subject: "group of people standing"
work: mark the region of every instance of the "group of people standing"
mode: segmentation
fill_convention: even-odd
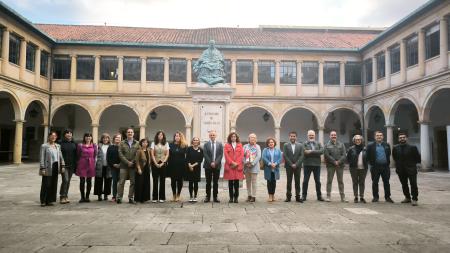
[[[180,196],[183,186],[183,181],[189,181],[189,202],[197,202],[202,162],[205,173],[206,183],[206,196],[203,202],[220,202],[218,195],[218,183],[223,159],[224,163],[223,179],[228,181],[229,203],[238,203],[239,195],[240,181],[245,179],[247,188],[247,202],[256,202],[257,176],[261,169],[267,182],[268,202],[275,201],[276,182],[280,179],[280,165],[284,162],[287,178],[285,202],[290,202],[292,197],[292,179],[295,184],[295,201],[300,202],[306,201],[310,177],[313,173],[318,201],[331,201],[331,191],[333,179],[336,173],[341,202],[348,202],[344,194],[343,169],[348,162],[353,183],[354,202],[366,203],[364,196],[365,180],[369,166],[372,179],[373,202],[379,202],[378,183],[381,176],[383,182],[386,202],[394,203],[390,195],[390,167],[391,148],[383,139],[383,134],[379,130],[375,134],[375,141],[366,146],[361,135],[353,136],[353,144],[347,152],[344,144],[338,141],[336,131],[331,131],[329,142],[323,145],[315,140],[315,131],[309,130],[307,134],[307,140],[304,144],[297,142],[297,132],[289,132],[289,142],[284,144],[282,150],[276,147],[278,142],[271,137],[266,140],[266,146],[262,151],[257,142],[257,136],[252,132],[248,137],[248,143],[242,144],[237,133],[229,133],[225,145],[216,139],[217,135],[213,129],[209,133],[209,140],[200,148],[200,138],[194,136],[189,146],[182,132],[176,131],[170,144],[167,140],[165,133],[161,130],[156,133],[152,142],[145,138],[139,141],[135,140],[133,128],[126,130],[126,139],[122,140],[122,134],[115,134],[112,139],[108,134],[103,134],[98,145],[94,143],[91,133],[84,134],[82,143],[76,144],[73,140],[73,134],[70,129],[64,130],[62,140],[56,144],[57,132],[50,132],[47,143],[41,145],[40,166],[39,173],[42,177],[40,201],[42,206],[51,205],[56,201],[58,174],[61,174],[60,204],[69,204],[68,191],[73,173],[80,177],[80,203],[89,202],[93,178],[95,178],[94,193],[100,201],[107,200],[112,190],[112,200],[119,204],[123,201],[125,182],[129,180],[128,202],[132,204],[149,201],[162,203],[166,201],[165,187],[166,177],[171,177],[172,201],[177,202],[181,200]],[[420,161],[420,156],[416,147],[407,143],[407,133],[399,133],[399,144],[394,147],[392,153],[405,198],[402,202],[417,205],[417,171],[416,166]],[[320,178],[322,154],[326,163],[327,175],[326,198],[322,198]],[[301,168],[304,174],[302,192],[300,185]],[[411,194],[409,190],[408,180],[411,186]]]

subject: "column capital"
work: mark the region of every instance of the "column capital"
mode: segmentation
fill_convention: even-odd
[[[305,61],[301,60],[296,60],[296,61],[297,64],[301,64]]]
[[[276,59],[275,62],[276,64],[280,64],[281,60],[280,59]]]
[[[77,58],[77,55],[75,54],[70,54],[70,57],[73,58]]]
[[[139,127],[141,128],[142,127],[146,127],[146,124],[140,124]]]
[[[169,57],[163,57],[164,60],[167,61],[171,58]]]
[[[230,61],[232,62],[236,62],[238,60],[235,58],[231,58]]]
[[[447,22],[448,21],[448,17],[446,16],[442,16],[441,18],[440,16],[440,21]]]
[[[279,125],[275,125],[274,128],[276,130],[280,130],[281,128],[281,126]]]
[[[102,57],[99,55],[94,55],[93,57],[96,59],[100,59]]]
[[[318,130],[321,131],[322,131],[326,128],[323,126],[318,126]]]
[[[343,60],[339,61],[340,64],[344,64],[344,66],[347,62],[347,60]]]
[[[320,65],[321,63],[323,65],[325,61],[322,59],[318,61]]]
[[[145,56],[140,56],[139,58],[142,60],[146,60],[148,58]]]
[[[252,62],[257,64],[259,60],[260,59],[252,59]]]
[[[386,124],[385,127],[388,128],[392,128],[396,126],[393,124]]]
[[[191,124],[187,124],[186,123],[185,128],[192,128],[192,125]]]
[[[430,121],[427,121],[424,120],[416,122],[421,125],[429,125],[430,123]]]
[[[44,123],[42,124],[41,125],[41,126],[46,127],[50,126],[49,125],[48,123]]]
[[[15,124],[21,124],[22,122],[22,124],[26,122],[25,120],[20,119],[18,120],[14,120],[12,121],[17,123]]]
[[[187,62],[188,61],[192,61],[192,57],[188,57],[190,58],[185,58]]]
[[[124,56],[120,55],[116,57],[120,60],[124,58]]]
[[[91,124],[91,127],[99,127],[99,124]]]

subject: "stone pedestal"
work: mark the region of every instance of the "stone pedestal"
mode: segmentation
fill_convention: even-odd
[[[208,132],[214,129],[217,133],[217,140],[224,142],[230,129],[229,108],[230,101],[235,93],[235,88],[233,88],[228,85],[221,85],[209,86],[205,84],[199,83],[197,85],[188,88],[189,94],[192,96],[194,104],[194,117],[193,130],[194,136],[199,137],[202,143],[203,143],[209,140],[209,136]]]

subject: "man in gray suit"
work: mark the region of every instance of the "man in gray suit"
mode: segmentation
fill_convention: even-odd
[[[287,181],[286,198],[285,202],[290,202],[292,195],[291,191],[292,189],[292,180],[294,177],[295,187],[295,197],[296,201],[301,203],[303,202],[300,196],[300,177],[302,164],[304,156],[304,151],[302,143],[296,143],[297,137],[297,133],[293,131],[289,133],[289,138],[290,142],[284,144],[283,149],[283,157],[285,161],[285,166],[287,177]]]
[[[210,130],[209,135],[210,141],[206,142],[203,148],[204,158],[204,162],[203,166],[205,170],[206,182],[206,197],[204,201],[206,203],[210,202],[211,194],[211,181],[213,181],[213,201],[218,204],[220,201],[217,196],[218,194],[218,182],[220,174],[222,157],[223,157],[223,145],[220,141],[216,141],[216,137],[217,135],[215,130]]]

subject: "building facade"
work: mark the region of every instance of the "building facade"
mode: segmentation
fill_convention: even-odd
[[[49,128],[60,131],[67,127],[74,130],[75,139],[79,140],[85,132],[92,132],[96,141],[102,132],[113,134],[132,126],[139,137],[152,138],[158,129],[164,129],[170,138],[176,130],[184,131],[188,139],[199,134],[194,111],[197,103],[189,93],[189,88],[197,85],[192,67],[210,39],[214,39],[219,50],[223,52],[226,60],[227,81],[235,91],[233,97],[225,105],[228,118],[225,132],[236,131],[244,138],[251,132],[256,132],[260,143],[270,136],[286,143],[289,131],[297,131],[301,140],[305,140],[307,129],[316,129],[320,142],[327,141],[330,130],[337,130],[339,139],[350,146],[353,134],[362,133],[371,141],[374,130],[383,130],[388,142],[395,145],[398,129],[408,131],[411,142],[420,147],[423,167],[448,168],[450,121],[449,24],[450,2],[432,0],[389,28],[385,29],[265,26],[257,28],[172,29],[34,24],[0,2],[1,51],[0,65],[0,161],[19,163],[23,160],[34,160]]]

